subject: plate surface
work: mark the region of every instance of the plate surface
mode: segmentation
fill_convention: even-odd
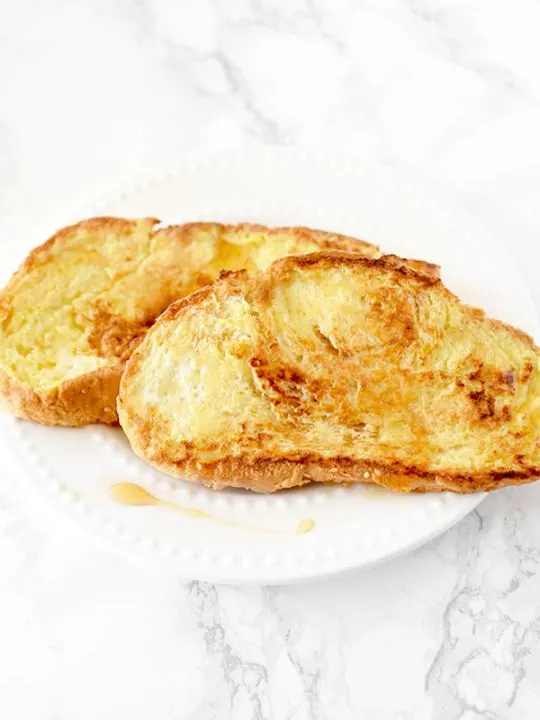
[[[238,491],[214,492],[168,477],[152,469],[133,455],[121,430],[96,426],[80,429],[46,428],[2,415],[2,437],[31,483],[97,540],[122,555],[165,567],[183,577],[222,582],[286,583],[367,565],[417,546],[451,526],[478,505],[484,495],[455,496],[449,493],[405,496],[365,486],[336,488],[312,487],[265,496]],[[443,281],[464,300],[537,336],[539,326],[533,303],[509,256],[465,213],[415,181],[387,169],[366,167],[348,158],[282,149],[230,153],[191,162],[172,173],[147,181],[106,202],[87,208],[85,215],[155,216],[167,223],[206,220],[259,222],[272,225],[299,224],[351,234],[380,245],[387,252],[428,260],[442,265]],[[115,505],[108,495],[111,484],[128,481],[139,483],[161,498],[208,513],[209,517],[196,518],[161,507],[132,508]],[[302,520],[309,518],[316,524],[312,532],[299,535],[294,531]]]

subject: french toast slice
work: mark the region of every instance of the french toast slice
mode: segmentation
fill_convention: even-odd
[[[363,258],[352,254],[324,252],[276,261],[267,271],[251,276],[243,272],[225,274],[215,283],[170,306],[130,358],[122,379],[118,402],[120,422],[136,454],[164,472],[216,488],[235,486],[265,493],[313,482],[371,482],[399,491],[453,491],[461,493],[493,489],[529,481],[540,475],[540,351],[526,334],[461,303],[433,274],[414,268],[395,257]]]
[[[173,301],[213,281],[222,270],[263,269],[276,259],[291,253],[302,254],[328,248],[344,249],[368,256],[379,256],[378,247],[350,237],[303,228],[270,228],[250,224],[230,225],[199,223],[157,229],[158,220],[150,218],[136,220],[103,217],[91,219],[63,229],[31,253],[0,295],[0,393],[9,409],[18,416],[46,424],[76,426],[94,422],[117,423],[116,398],[124,363],[160,313]]]

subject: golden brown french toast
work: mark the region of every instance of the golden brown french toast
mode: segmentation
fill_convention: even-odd
[[[169,306],[127,363],[118,400],[120,422],[135,452],[159,470],[216,488],[234,486],[265,492],[316,482],[370,482],[401,491],[449,490],[464,493],[526,482],[540,475],[540,351],[526,334],[461,303],[432,273],[413,268],[397,258],[366,259],[349,253],[324,253],[281,259],[264,272],[251,277],[245,272],[224,274],[217,282]]]
[[[18,416],[46,424],[77,426],[94,422],[113,423],[117,421],[116,400],[120,378],[125,362],[159,314],[173,301],[213,281],[222,270],[263,269],[276,259],[290,253],[303,254],[327,248],[345,249],[368,256],[379,256],[379,248],[354,238],[303,228],[270,228],[250,224],[224,225],[213,223],[197,223],[158,229],[156,219],[129,220],[103,217],[88,220],[62,230],[31,253],[0,295],[0,393],[9,409]]]

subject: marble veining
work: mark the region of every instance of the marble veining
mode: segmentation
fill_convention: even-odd
[[[475,0],[230,0],[141,0],[134,2],[20,0],[0,8],[0,239],[22,255],[29,244],[28,229],[37,222],[53,230],[71,210],[133,179],[158,171],[193,153],[222,148],[285,144],[347,149],[362,158],[402,168],[454,196],[487,225],[512,254],[540,309],[539,268],[540,116],[540,5],[532,0]],[[6,456],[0,465],[0,716],[14,720],[177,719],[344,720],[538,720],[540,705],[540,485],[495,493],[457,526],[419,550],[366,571],[284,588],[235,588],[175,580],[142,570],[93,546],[33,495]],[[13,268],[0,267],[2,282]]]

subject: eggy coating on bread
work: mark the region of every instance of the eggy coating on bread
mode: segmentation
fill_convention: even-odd
[[[215,488],[234,486],[266,493],[313,482],[370,482],[401,491],[449,490],[462,493],[494,489],[531,480],[540,475],[540,351],[526,334],[460,302],[436,276],[391,257],[370,259],[347,253],[325,252],[279,260],[264,272],[251,276],[244,272],[225,274],[216,283],[170,306],[131,357],[122,380],[118,403],[120,422],[136,454],[164,472]]]
[[[8,408],[18,416],[45,424],[75,426],[96,422],[111,424],[117,422],[116,399],[121,375],[126,361],[159,315],[172,302],[213,281],[222,270],[246,269],[251,272],[265,268],[276,259],[289,254],[301,254],[330,248],[347,250],[371,257],[381,254],[375,246],[350,237],[303,228],[274,228],[245,224],[196,223],[160,228],[155,218],[132,220],[99,216],[62,229],[41,246],[33,250],[0,295],[0,394]]]

